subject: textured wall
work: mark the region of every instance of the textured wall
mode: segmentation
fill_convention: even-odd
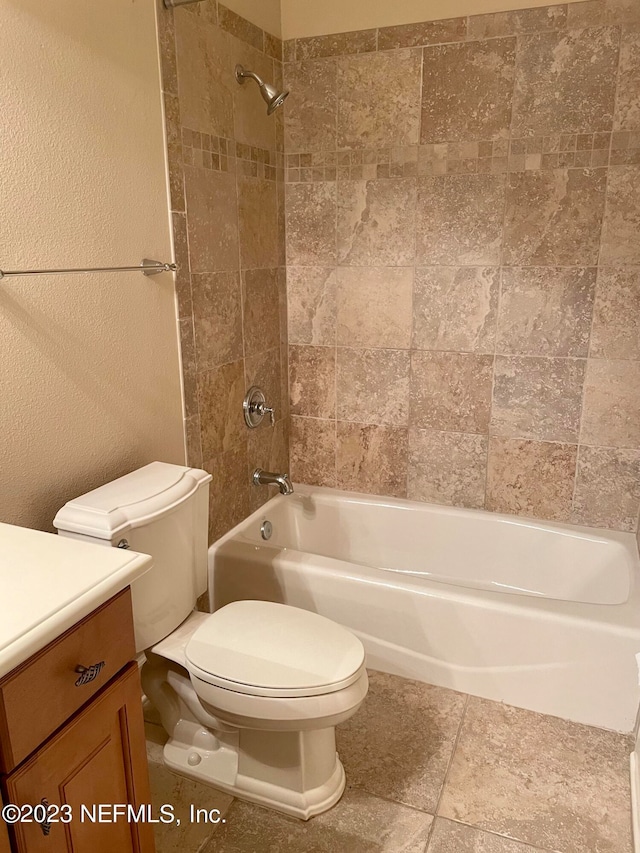
[[[322,35],[329,33],[340,33],[357,30],[452,18],[458,16],[500,12],[549,5],[543,0],[473,0],[387,0],[319,0],[282,0],[282,34],[285,39]],[[625,0],[630,4],[637,0]],[[580,2],[580,0],[569,0],[569,2]]]
[[[640,3],[594,1],[285,42],[285,78],[292,91],[286,110],[286,214],[292,432],[291,464],[293,479],[354,490],[628,530],[637,529],[640,483]]]
[[[281,86],[282,82],[281,41],[218,3],[208,1],[171,11],[159,10],[174,235],[178,265],[178,297],[185,394],[189,464],[203,467],[215,476],[210,491],[210,536],[213,541],[237,523],[271,495],[268,489],[250,485],[250,474],[257,466],[284,471],[288,466],[288,423],[285,277],[284,272],[283,111],[268,117],[256,84],[238,86],[233,74],[237,62]],[[275,428],[266,419],[258,429],[250,432],[243,421],[242,402],[247,388],[259,384],[278,414]]]
[[[81,0],[62,0],[54,4],[33,0],[0,0],[0,50],[2,55],[0,145],[0,269],[138,264],[144,256],[170,260],[170,246],[154,3],[120,0],[88,6]],[[171,274],[149,279],[139,273],[6,279],[0,283],[0,400],[1,465],[0,520],[48,530],[58,508],[68,499],[154,459],[183,463],[184,447],[174,289]]]

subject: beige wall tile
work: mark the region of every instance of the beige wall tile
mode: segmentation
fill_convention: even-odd
[[[528,265],[593,266],[597,263],[600,233],[604,210],[606,170],[557,169],[546,171],[531,171],[512,174],[508,178],[503,261],[507,265]]]
[[[573,2],[568,4],[568,27],[582,27],[595,26],[603,24],[623,26],[627,28],[640,27],[640,7],[635,0],[585,0],[585,2]]]
[[[597,289],[595,301],[590,355],[594,358],[640,360],[640,268],[604,268],[598,271]]]
[[[416,183],[414,179],[383,180],[367,181],[342,181],[338,185],[338,259],[340,264],[358,266],[404,266],[413,264],[415,252],[415,237]]]
[[[191,467],[202,468],[203,464],[202,456],[200,426],[200,421],[199,414],[185,419],[186,449],[187,453],[186,464]]]
[[[242,316],[242,303],[240,277],[238,272],[223,272],[219,273],[193,274],[193,317],[198,368],[201,371],[243,358]]]
[[[455,44],[449,44],[425,49],[423,68],[421,143],[425,144],[443,142],[466,142],[474,140],[487,140],[508,136],[510,126],[515,66],[516,38],[506,38]]]
[[[623,33],[620,54],[620,62],[619,81],[614,123],[614,130],[635,130],[640,128],[640,32],[633,32],[629,33]]]
[[[559,267],[539,268],[516,267],[503,269],[502,277],[497,351],[508,354],[587,357],[595,291],[596,268],[574,268]]]
[[[247,356],[260,352],[277,348],[281,344],[278,273],[276,269],[256,269],[243,272],[243,311],[244,349]]]
[[[376,50],[377,29],[364,30],[296,39],[296,59],[299,60],[371,52]]]
[[[640,448],[640,363],[631,361],[590,359],[588,362],[580,439],[581,443],[600,446]]]
[[[387,50],[401,48],[405,48],[461,41],[465,38],[467,26],[467,20],[463,17],[429,21],[420,23],[383,27],[378,30],[378,50]]]
[[[335,344],[336,336],[336,293],[337,287],[336,272],[333,268],[313,267],[298,267],[288,266],[286,272],[287,286],[289,342],[293,344],[307,344],[317,346],[331,346]]]
[[[339,346],[364,347],[382,347],[407,350],[411,344],[413,268],[354,267],[337,269],[337,342]]]
[[[410,424],[419,428],[443,431],[474,433],[487,433],[489,427],[493,365],[493,357],[487,355],[465,354],[445,352],[414,352],[411,359],[412,369],[411,379]]]
[[[574,523],[633,532],[636,530],[640,508],[640,450],[617,449],[582,446],[579,451],[576,484],[572,517]]]
[[[185,167],[185,189],[187,209],[187,223],[192,273],[197,272],[211,272],[238,269],[238,221],[236,184],[235,175],[192,167]]]
[[[336,263],[336,184],[324,182],[308,184],[287,184],[286,192],[287,265],[323,265],[330,266]]]
[[[341,57],[337,60],[338,74],[338,148],[381,148],[389,146],[401,147],[417,144],[419,139],[420,109],[421,50],[414,49]]]
[[[630,852],[632,848],[628,805],[629,797],[628,745],[626,736],[472,697],[469,701],[439,809],[440,815],[550,850],[561,850],[567,853]]]
[[[411,429],[409,435],[408,499],[480,509],[484,506],[488,440],[486,436],[457,433],[436,432]]]
[[[336,487],[336,422],[332,420],[323,420],[291,416],[290,454],[290,473],[293,481],[312,485]]]
[[[500,285],[498,267],[428,267],[416,269],[416,276],[413,309],[413,348],[420,349],[489,353],[494,351],[497,310]]]
[[[197,385],[197,363],[194,333],[194,325],[191,317],[178,322],[183,373],[183,394],[185,417],[189,418],[199,413]]]
[[[257,26],[228,8],[221,3],[218,3],[218,22],[221,28],[235,36],[240,40],[247,43],[260,52],[263,48],[263,31]]]
[[[490,438],[487,477],[486,510],[566,522],[570,519],[576,467],[577,446],[573,445],[501,438]],[[450,810],[444,810],[443,815],[453,816]]]
[[[334,348],[301,346],[289,346],[290,402],[292,414],[316,418],[331,419],[336,417],[336,353]]]
[[[616,84],[616,73],[619,45],[619,30],[615,28],[598,28],[555,33],[540,33],[522,37],[519,46],[514,102],[513,135],[520,136],[605,131],[612,129]]]
[[[241,446],[246,437],[245,433],[246,429],[242,413],[242,404],[245,392],[245,382],[243,364],[241,360],[198,374],[198,388],[199,408],[201,416],[201,435],[203,458],[207,460],[223,452]]]
[[[214,476],[210,484],[209,519],[209,539],[210,543],[218,539],[250,514],[250,490],[251,486],[249,478],[246,439],[241,444],[227,451],[205,459],[204,468]]]
[[[345,490],[399,497],[406,497],[408,435],[406,428],[341,422],[337,421],[336,454],[337,487]]]
[[[240,238],[241,261],[243,269],[274,267],[278,265],[278,227],[276,182],[252,178],[238,177],[239,234]]]
[[[301,151],[336,150],[337,114],[337,69],[335,60],[324,59],[287,64],[285,74],[285,86],[291,91],[285,105],[285,151],[290,152]]]
[[[607,191],[607,207],[602,232],[602,245],[599,262],[604,265],[619,264],[640,264],[640,242],[637,237],[640,232],[640,166],[610,167]]]
[[[537,32],[562,29],[566,26],[567,14],[566,4],[544,6],[539,8],[525,9],[471,16],[468,20],[468,38],[473,39],[493,38],[529,32]]]
[[[416,217],[416,259],[418,264],[473,265],[497,265],[500,261],[504,199],[504,177],[488,175],[457,175],[425,178],[418,180],[418,197]]]
[[[550,358],[496,356],[491,421],[492,434],[513,438],[524,438],[551,441],[577,442],[580,426],[580,414],[586,364],[586,360]]]
[[[178,269],[175,275],[175,284],[177,301],[178,317],[182,318],[191,316],[193,308],[192,304],[191,283],[189,264],[189,254],[186,218],[184,214],[173,212],[172,217],[173,238],[174,244],[175,260]]]
[[[337,415],[339,420],[402,426],[407,423],[409,406],[409,389],[410,357],[408,351],[384,349],[356,349],[338,348],[336,373]]]
[[[274,408],[276,418],[281,419],[283,415],[284,396],[286,398],[286,389],[281,388],[280,346],[278,346],[272,350],[266,350],[245,358],[245,392],[249,387],[256,386],[261,388],[265,395],[267,405]],[[267,415],[262,423],[266,425],[271,420]]]
[[[161,69],[162,91],[174,94],[178,93],[176,47],[175,40],[175,25],[173,9],[165,9],[163,3],[160,7],[160,0],[156,0],[158,6],[165,14],[158,13],[156,18],[158,30],[158,37]]]
[[[204,26],[197,16],[184,9],[175,9],[175,15],[179,92],[183,127],[232,139],[234,133],[234,87],[238,85],[230,71],[233,52],[233,39],[216,27]]]

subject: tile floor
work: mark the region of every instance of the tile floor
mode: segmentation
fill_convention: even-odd
[[[372,671],[369,696],[363,708],[348,723],[338,728],[338,748],[347,773],[348,788],[338,806],[306,823],[240,801],[174,775],[161,765],[162,730],[149,722],[148,729],[152,790],[155,804],[172,803],[183,818],[180,827],[161,827],[156,838],[159,853],[428,853],[632,853],[628,760],[631,745],[628,737],[560,720],[398,677]],[[199,808],[218,808],[226,821],[215,827],[188,823],[187,814],[190,803]]]

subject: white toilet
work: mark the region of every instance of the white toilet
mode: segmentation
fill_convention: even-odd
[[[363,702],[368,688],[363,646],[354,635],[328,619],[305,610],[263,601],[237,601],[210,615],[193,611],[197,597],[207,588],[208,472],[155,462],[67,503],[53,520],[59,534],[116,547],[128,547],[153,556],[153,568],[131,586],[137,651],[145,651],[147,660],[141,672],[145,693],[158,710],[169,738],[164,750],[164,762],[174,771],[243,798],[306,820],[337,803],[345,787],[345,774],[335,748],[335,726],[351,717]]]

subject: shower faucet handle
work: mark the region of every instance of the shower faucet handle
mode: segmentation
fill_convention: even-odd
[[[245,423],[251,429],[257,428],[263,419],[265,414],[269,414],[271,426],[275,426],[275,408],[267,405],[264,393],[258,386],[252,386],[246,393],[243,403],[243,408]]]

